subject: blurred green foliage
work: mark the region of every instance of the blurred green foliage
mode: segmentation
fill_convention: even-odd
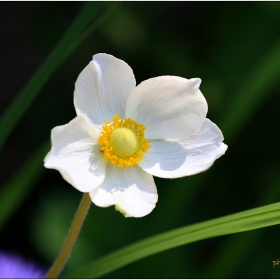
[[[139,219],[126,219],[112,207],[104,209],[92,206],[66,269],[68,271],[131,243],[164,231],[279,201],[280,197],[279,158],[280,152],[278,148],[280,129],[279,123],[280,53],[280,3],[276,2],[124,2],[68,59],[51,78],[14,130],[0,154],[1,166],[1,185],[3,185],[43,142],[49,139],[51,129],[55,126],[67,123],[75,116],[73,101],[74,84],[78,75],[91,59],[92,55],[101,52],[109,53],[127,62],[133,69],[137,83],[149,78],[162,75],[177,75],[187,78],[200,77],[202,81],[201,90],[207,99],[209,107],[208,117],[223,129],[225,141],[229,146],[228,151],[205,173],[175,180],[155,179],[159,195],[159,201],[154,211],[146,217]],[[272,261],[280,258],[279,225],[265,229],[202,241],[154,255],[104,276],[109,278],[280,278],[280,267],[273,268]],[[1,45],[0,67],[1,81],[0,110],[4,110],[46,57],[65,32],[84,4],[80,2],[5,2],[0,4],[0,31]],[[34,259],[48,267],[56,257],[82,195],[63,180],[56,170],[44,170],[43,174],[32,191],[1,231],[0,248],[15,251]],[[238,121],[229,122],[230,117]]]

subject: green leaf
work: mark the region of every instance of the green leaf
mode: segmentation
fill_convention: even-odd
[[[2,114],[0,121],[0,150],[16,125],[44,85],[55,71],[66,59],[108,16],[116,7],[120,3],[110,3],[107,8],[101,16],[96,22],[86,29],[97,12],[104,4],[100,2],[87,2],[75,20],[61,40],[53,50],[42,65],[23,89],[19,93]]]
[[[211,220],[199,223],[163,233],[128,246],[110,254],[78,270],[62,276],[65,278],[96,278],[148,256],[173,248],[209,238],[257,229],[278,224],[280,223],[280,203],[276,203],[269,205],[249,210],[234,214]]]

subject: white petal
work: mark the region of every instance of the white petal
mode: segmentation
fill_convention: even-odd
[[[200,79],[185,79],[180,77],[170,76],[163,76],[146,80],[137,86],[130,95],[127,102],[125,115],[146,126],[145,136],[149,139],[186,138],[199,131],[206,116],[207,110],[207,103],[199,88],[201,81]]]
[[[186,139],[179,139],[151,140],[150,143],[151,147],[138,164],[142,168],[149,173],[155,176],[165,178],[176,178],[195,174],[206,170],[213,164],[215,160],[225,153],[227,146],[223,142],[223,137],[222,133],[218,127],[208,119],[206,119],[201,129],[197,134]]]
[[[120,168],[108,163],[107,167],[105,179],[101,186],[93,190],[90,194],[92,201],[98,206],[103,207],[107,207],[111,205],[116,205],[116,209],[122,213],[127,217],[142,217],[150,213],[154,208],[158,198],[155,184],[152,176],[143,171],[139,166],[135,165],[135,166]]]
[[[48,168],[57,169],[61,174],[65,180],[81,192],[89,192],[102,183],[105,177],[106,162],[105,161],[103,155],[100,151],[100,146],[97,141],[100,134],[81,117],[77,117],[65,125],[59,126],[52,129],[51,135],[52,145],[52,149],[47,155],[44,161],[44,166]]]
[[[85,67],[78,77],[75,85],[74,100],[74,104],[76,109],[77,115],[82,115],[87,121],[99,126],[102,126],[106,120],[112,121],[112,117],[118,114],[123,118],[125,110],[125,106],[128,96],[136,84],[132,69],[123,61],[107,54],[98,54],[93,56],[93,60]]]

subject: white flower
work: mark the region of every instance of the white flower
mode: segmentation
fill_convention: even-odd
[[[141,217],[150,213],[154,208],[158,198],[155,184],[152,175],[164,178],[176,178],[196,174],[209,168],[217,158],[224,154],[227,148],[223,141],[223,136],[219,128],[206,117],[207,109],[207,103],[199,88],[201,80],[197,78],[189,79],[173,76],[164,76],[148,79],[137,86],[132,70],[125,62],[107,54],[97,54],[80,74],[75,84],[74,101],[77,117],[67,124],[53,128],[51,135],[52,147],[45,159],[45,167],[59,170],[65,180],[81,192],[89,193],[92,200],[97,206],[106,207],[113,205],[127,217]]]

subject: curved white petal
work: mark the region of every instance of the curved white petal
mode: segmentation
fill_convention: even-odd
[[[106,162],[105,161],[103,155],[100,151],[100,146],[97,141],[99,134],[94,127],[90,126],[82,117],[78,116],[67,124],[53,128],[51,134],[52,146],[51,150],[44,159],[44,166],[53,169],[57,169],[61,174],[65,180],[81,192],[89,192],[102,183],[105,177]]]
[[[74,104],[76,109],[77,115],[82,115],[87,121],[99,126],[102,126],[106,120],[112,121],[112,117],[118,114],[123,118],[125,110],[125,106],[128,96],[136,84],[134,75],[132,69],[123,61],[114,57],[114,56],[106,54],[98,54],[93,56],[93,60],[86,66],[80,74],[75,84],[74,99]]]
[[[122,213],[127,217],[142,217],[150,213],[154,208],[158,198],[155,184],[152,176],[143,171],[140,167],[136,165],[122,168],[117,167],[109,163],[107,166],[105,181],[97,188],[90,192],[91,200],[98,206],[103,207],[107,207],[112,205],[116,205],[116,209]]]
[[[200,79],[185,79],[180,77],[170,76],[162,76],[146,80],[138,85],[131,93],[127,101],[125,116],[130,117],[136,121],[146,126],[145,137],[149,139],[184,138],[191,136],[199,131],[206,116],[208,107],[205,99],[199,88],[201,81]]]
[[[212,122],[208,119],[206,119],[201,129],[197,134],[185,139],[177,139],[151,140],[150,143],[151,147],[143,157],[143,159],[137,164],[147,172],[155,176],[165,178],[176,178],[195,174],[206,170],[213,164],[215,160],[224,154],[228,147],[223,142],[223,135],[219,128]]]

